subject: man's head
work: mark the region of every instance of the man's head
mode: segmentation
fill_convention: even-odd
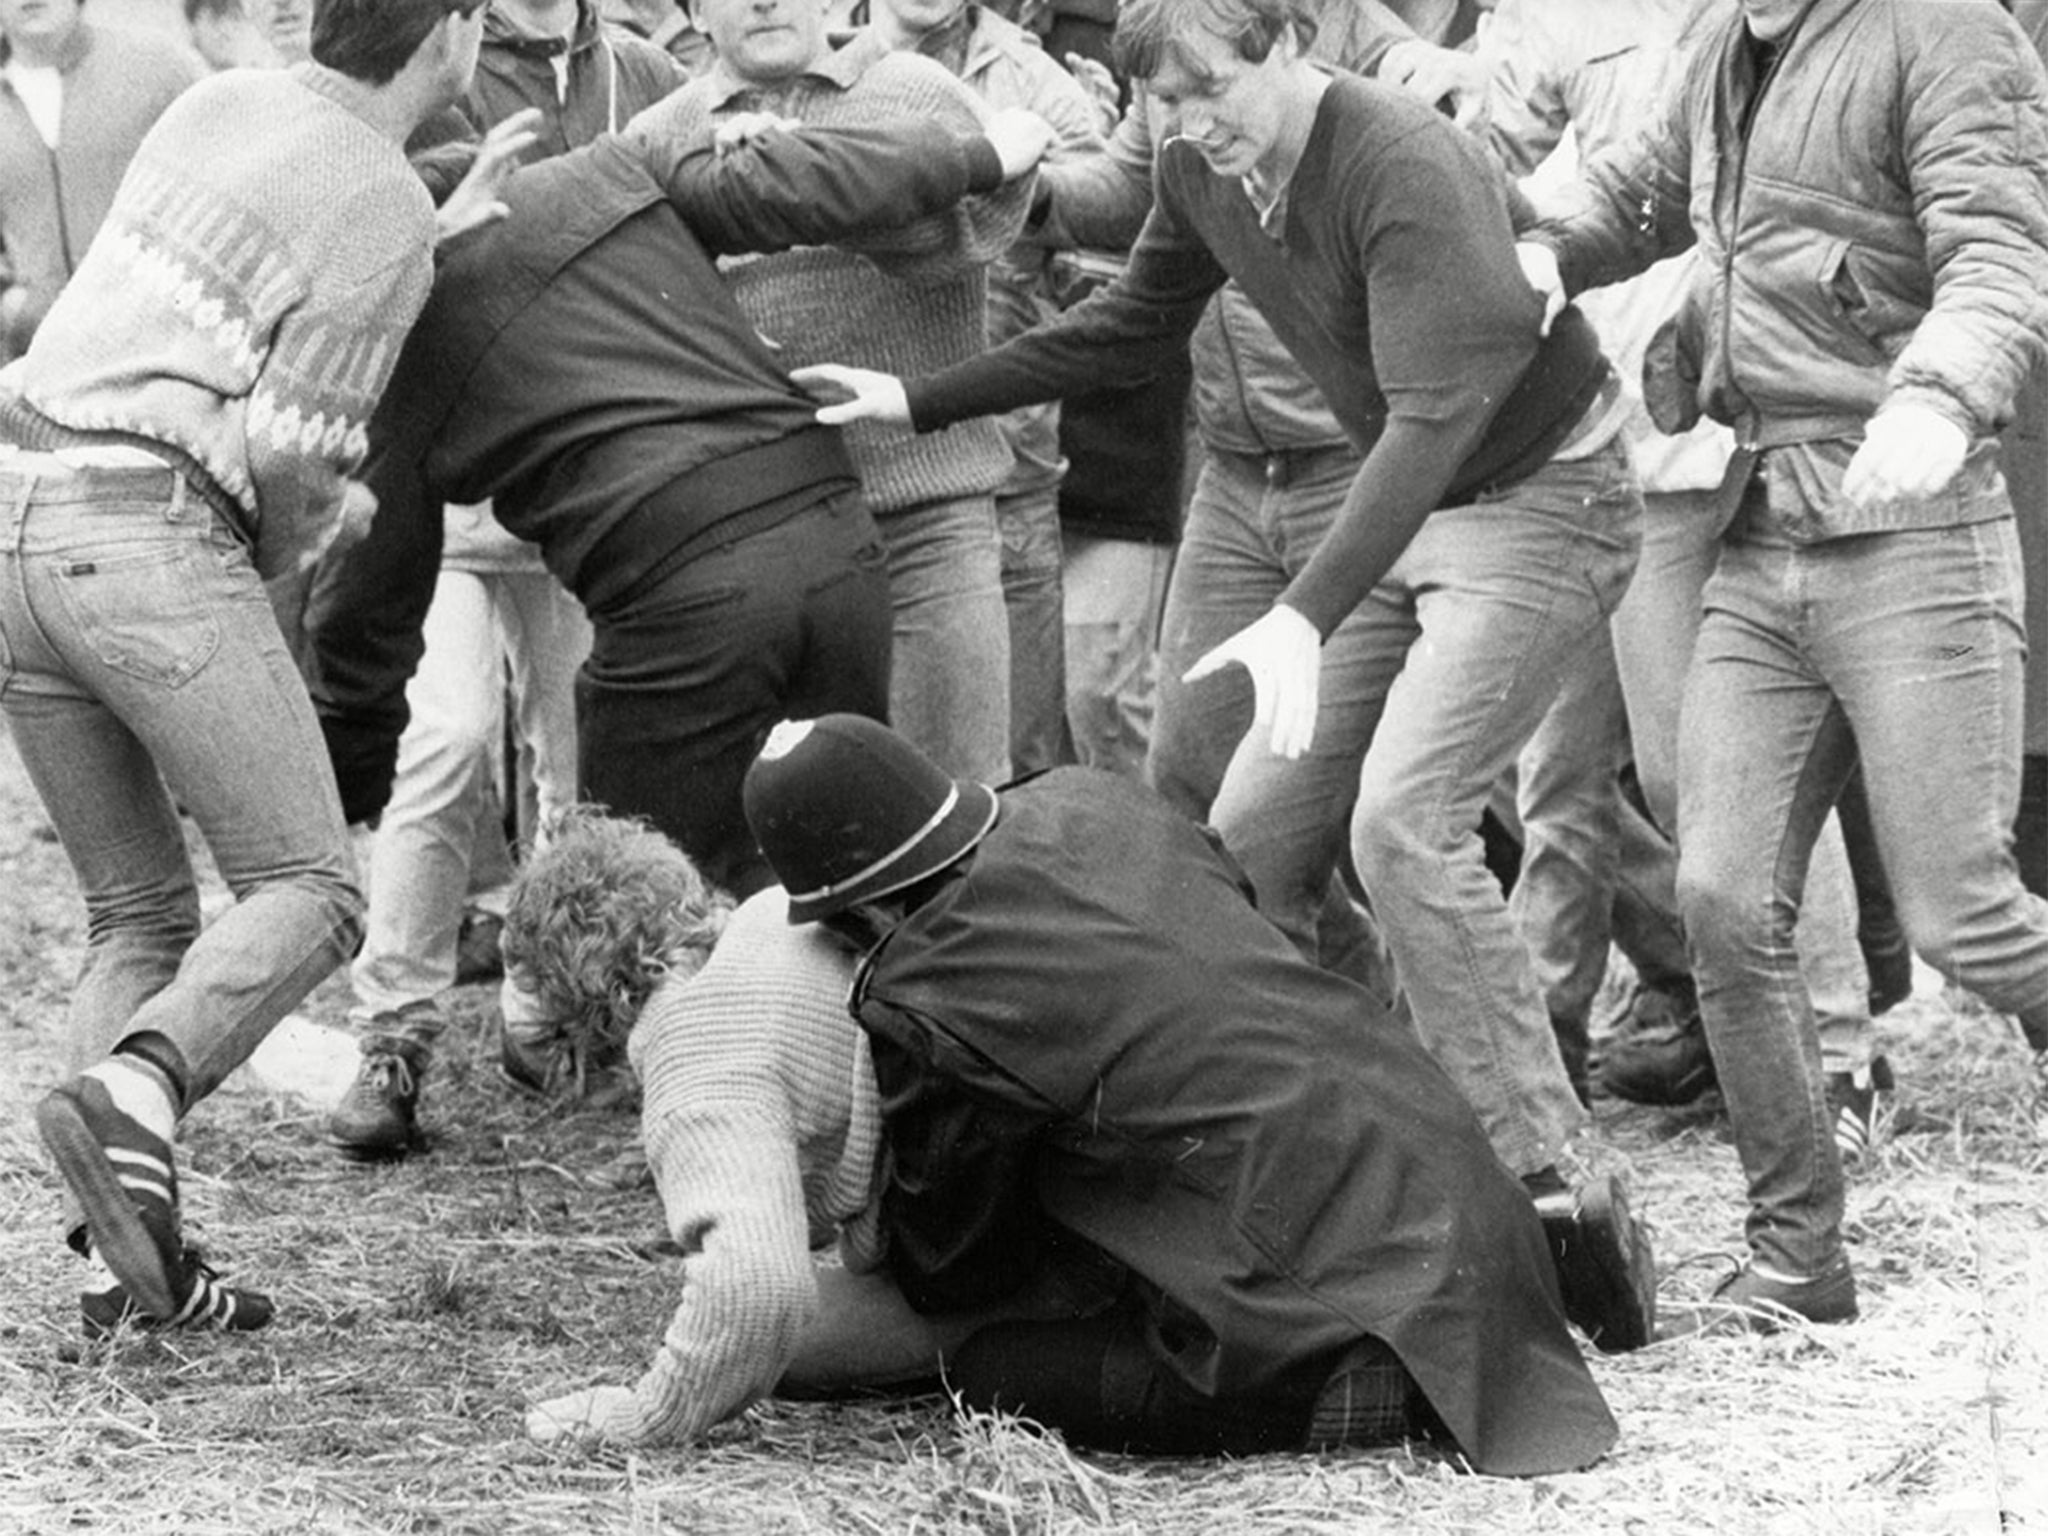
[[[420,74],[425,95],[442,97],[441,106],[452,102],[468,89],[474,73],[482,33],[484,0],[316,0],[312,16],[311,55],[314,61],[366,85],[385,87],[410,68]]]
[[[720,64],[739,80],[757,84],[772,84],[797,75],[830,52],[828,32],[830,0],[691,0],[692,23],[710,38]]]
[[[1295,71],[1316,36],[1316,20],[1307,0],[1131,0],[1120,11],[1113,43],[1117,67],[1129,78],[1142,82],[1165,116],[1168,131],[1191,142],[1217,174],[1241,176],[1270,161],[1287,143],[1291,119],[1297,114],[1304,78]]]
[[[578,807],[555,826],[546,844],[525,863],[514,888],[500,941],[508,976],[506,1019],[508,1046],[544,1081],[568,1076],[579,1082],[615,1064],[648,996],[664,978],[693,976],[709,956],[733,908],[730,898],[711,885],[673,842],[639,822]]]
[[[742,789],[745,814],[761,848],[789,895],[791,922],[812,922],[912,887],[956,863],[979,843],[997,817],[997,798],[986,785],[952,779],[906,739],[875,721],[850,713],[778,725],[749,769]]]
[[[81,0],[0,0],[0,39],[4,39],[4,48],[0,48],[0,59],[12,54],[32,63],[56,63],[82,23]]]
[[[914,46],[918,40],[953,21],[966,8],[967,0],[870,0],[871,25],[881,29],[894,46]]]
[[[314,8],[312,0],[259,0],[252,8],[252,16],[282,61],[287,64],[302,62],[310,56]]]

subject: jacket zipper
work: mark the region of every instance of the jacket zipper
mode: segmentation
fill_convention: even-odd
[[[1741,391],[1736,377],[1732,345],[1733,273],[1748,152],[1752,129],[1763,104],[1763,98],[1790,49],[1793,40],[1789,35],[1774,54],[1769,67],[1757,82],[1738,132],[1735,182],[1730,205],[1729,229],[1723,257],[1721,320],[1723,332],[1722,347],[1730,385],[1748,401],[1746,391]],[[1747,410],[1749,440],[1738,444],[1743,449],[1754,450],[1760,425],[1758,414],[1751,402]],[[1746,27],[1746,23],[1738,20],[1737,27]]]

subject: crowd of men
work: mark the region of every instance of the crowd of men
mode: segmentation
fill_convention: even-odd
[[[547,1089],[626,1060],[642,1084],[644,1142],[685,1267],[682,1301],[645,1377],[535,1406],[533,1434],[686,1439],[766,1393],[950,1379],[968,1402],[1026,1412],[1082,1443],[1176,1455],[1439,1439],[1484,1472],[1585,1466],[1617,1433],[1569,1328],[1605,1352],[1658,1337],[1657,1265],[1622,1181],[1579,1155],[1593,1094],[1675,1104],[1720,1086],[1748,1187],[1748,1261],[1663,1332],[1847,1322],[1860,1310],[1842,1193],[1898,1092],[1871,1021],[1907,993],[1915,953],[2017,1020],[2048,1131],[2048,668],[2026,672],[2029,605],[2047,603],[2048,6],[1976,0],[1121,0],[694,0],[671,15],[570,0],[356,0],[188,6],[189,46],[88,21],[76,0],[0,0],[0,709],[84,892],[89,942],[38,1127],[63,1184],[85,1327],[264,1327],[271,1300],[216,1273],[181,1235],[176,1127],[328,973],[351,961],[362,1064],[328,1131],[352,1158],[409,1156],[449,985],[499,965],[506,1066]],[[1638,985],[1613,1034],[1592,1039],[1592,1003],[1617,945]],[[235,898],[202,923],[188,821]]]

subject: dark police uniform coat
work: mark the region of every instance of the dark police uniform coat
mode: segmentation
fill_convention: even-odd
[[[1392,1347],[1475,1468],[1532,1475],[1588,1465],[1613,1443],[1617,1428],[1565,1325],[1549,1253],[1528,1194],[1497,1160],[1472,1112],[1414,1034],[1353,985],[1308,963],[1250,905],[1236,869],[1204,833],[1139,785],[1087,769],[1058,769],[1003,791],[999,818],[966,870],[879,942],[856,978],[852,1006],[873,1041],[898,1172],[889,1194],[913,1300],[932,1308],[985,1301],[1028,1270],[1045,1220],[1129,1268],[1146,1303],[1148,1347],[1190,1387],[1210,1398],[1255,1393],[1369,1334]],[[920,1247],[920,1206],[939,1212],[924,1230],[950,1235]],[[973,1109],[972,1125],[945,1110],[948,1097]]]

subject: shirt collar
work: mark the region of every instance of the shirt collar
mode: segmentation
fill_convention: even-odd
[[[794,75],[766,84],[740,80],[721,59],[715,62],[707,78],[714,111],[724,109],[742,95],[757,92],[772,99],[801,81],[815,81],[840,92],[851,88],[876,58],[887,52],[865,28],[840,47],[825,54]]]

